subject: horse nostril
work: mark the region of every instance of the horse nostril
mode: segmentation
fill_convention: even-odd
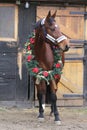
[[[66,44],[65,49],[64,51],[68,51],[69,50],[69,46],[67,45]]]

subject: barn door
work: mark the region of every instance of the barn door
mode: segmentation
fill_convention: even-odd
[[[18,19],[16,18],[18,18],[17,14],[18,16],[18,8],[16,6],[12,5],[10,5],[0,4],[0,100],[14,100],[16,95],[16,82],[17,66],[17,33]]]
[[[69,105],[80,105],[82,104],[82,99],[81,101],[83,94],[83,58],[84,54],[83,49],[83,43],[80,41],[84,40],[84,14],[74,14],[73,11],[80,12],[84,12],[84,8],[69,8],[69,7],[65,9],[67,10],[60,10],[60,14],[58,22],[63,33],[67,35],[70,40],[70,45],[71,47],[69,51],[65,54],[65,58],[66,60],[65,65],[63,70],[63,74],[59,85],[58,97],[62,99],[67,99],[64,101],[68,101],[67,103],[65,102],[65,104],[69,103]],[[68,100],[71,99],[70,102]],[[77,102],[76,104],[76,100],[78,100]],[[74,103],[75,101],[75,104]]]
[[[71,13],[74,11],[79,12],[84,12],[84,8],[82,7],[47,7],[38,7],[37,10],[37,20],[46,16],[49,10],[53,10],[51,11],[55,12],[53,11],[57,10],[57,14],[56,21],[60,28],[63,34],[64,34],[69,38],[70,46],[71,46],[70,50],[66,53],[65,54],[65,63],[63,71],[62,77],[58,86],[59,86],[58,93],[57,91],[57,96],[59,100],[62,100],[62,102],[60,101],[59,105],[82,105],[83,101],[82,102],[83,90],[83,58],[84,54],[83,49],[83,44],[82,40],[84,40],[84,13],[78,14]],[[76,101],[75,99],[81,99],[77,103],[71,102],[71,100]],[[69,99],[70,101],[67,100]],[[69,102],[66,102],[67,101]]]

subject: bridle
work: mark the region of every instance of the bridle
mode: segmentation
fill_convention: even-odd
[[[46,38],[52,42],[56,45],[56,44],[61,42],[66,39],[68,38],[63,35],[56,39],[50,35],[48,34],[47,33]]]
[[[41,23],[40,23],[43,29],[44,34],[46,38],[47,39],[51,41],[54,45],[56,45],[64,40],[68,39],[67,38],[67,37],[63,35],[57,38],[57,39],[52,36],[46,32],[45,25],[44,27],[45,22],[45,18],[44,17],[41,21]]]

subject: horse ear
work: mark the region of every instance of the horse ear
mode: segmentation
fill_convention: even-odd
[[[57,9],[52,16],[54,19],[56,17]]]
[[[46,18],[47,20],[50,16],[51,18],[51,12],[50,9]]]

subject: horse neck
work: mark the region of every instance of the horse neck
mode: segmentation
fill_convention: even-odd
[[[38,32],[37,30],[35,37],[35,42],[34,51],[36,60],[39,62],[39,66],[45,70],[51,70],[54,62],[54,58],[52,49],[51,48],[50,44],[46,43],[44,39],[43,33],[42,32]]]

